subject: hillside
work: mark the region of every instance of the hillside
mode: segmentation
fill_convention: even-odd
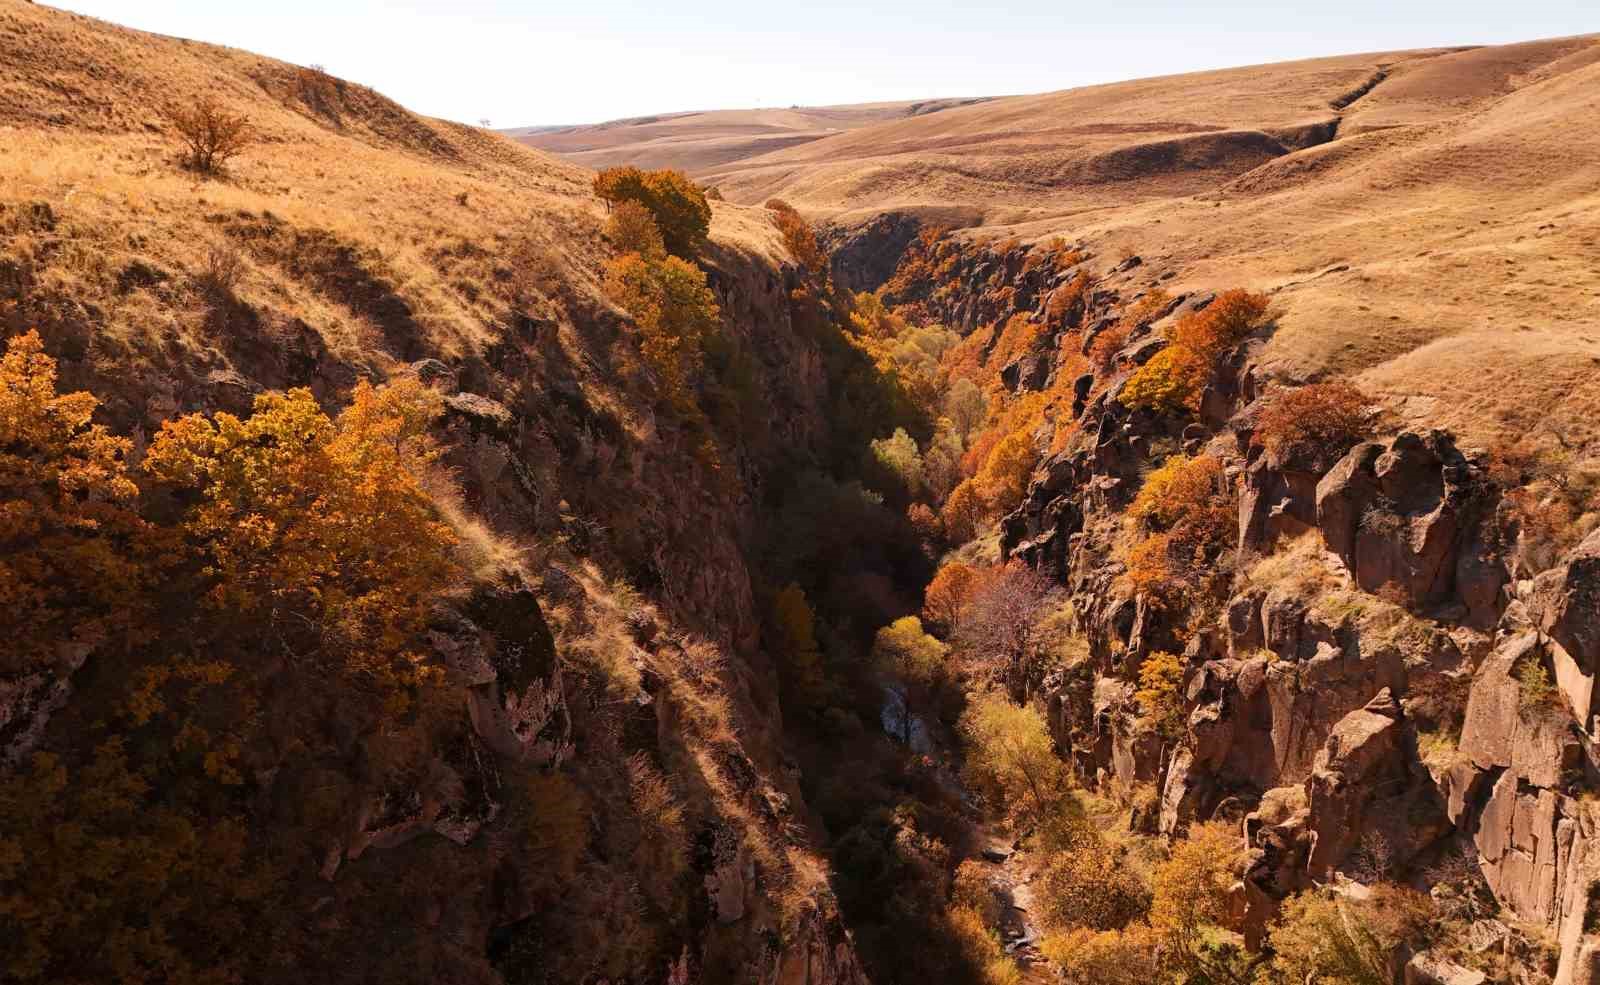
[[[732,371],[789,409],[785,421],[728,428],[726,409],[699,425],[665,408],[627,317],[600,289],[612,250],[587,171],[497,135],[415,115],[366,87],[239,51],[137,32],[19,0],[0,0],[0,333],[13,348],[0,381],[4,632],[27,643],[0,661],[0,981],[562,981],[707,968],[731,980],[792,974],[796,966],[852,983],[857,962],[824,885],[819,833],[785,760],[750,559],[764,546],[755,501],[705,463],[752,477],[829,451],[825,392],[815,340],[792,329],[779,234],[764,211],[720,204],[700,260],[728,317],[710,375]],[[262,454],[255,493],[235,489],[236,518],[202,534],[192,505],[221,486],[164,487],[154,464],[175,422],[226,430],[232,414],[261,430],[245,446],[194,445],[201,456]],[[219,176],[186,169],[170,112],[205,101],[248,119],[253,139]],[[52,391],[92,393],[103,436],[88,484],[63,492],[39,435],[77,428],[75,403],[40,403]],[[243,554],[262,581],[235,584],[224,607],[217,556],[250,515],[270,533]],[[57,495],[99,516],[58,529],[25,519]],[[134,545],[157,528],[172,533],[159,563]],[[63,825],[97,845],[32,840]],[[209,665],[210,688],[171,670]],[[21,355],[33,330],[43,351]]]
[[[731,163],[823,139],[836,134],[882,122],[921,117],[953,107],[984,102],[980,99],[932,99],[928,100],[780,109],[730,110],[664,114],[581,126],[524,128],[505,131],[520,142],[595,169],[628,163],[647,168],[674,167],[696,176]]]
[[[1576,425],[1594,420],[1600,275],[1581,260],[1600,242],[1599,105],[1600,38],[1592,36],[1483,48],[1379,53],[1144,80],[997,101],[917,119],[877,125],[705,172],[732,201],[754,202],[779,196],[816,218],[853,228],[883,213],[908,212],[951,227],[981,227],[983,238],[1040,242],[1058,234],[1111,258],[1135,252],[1146,262],[1133,279],[1163,276],[1169,290],[1236,282],[1272,292],[1284,313],[1265,358],[1274,371],[1298,380],[1351,373],[1387,396],[1412,420],[1450,425],[1478,445],[1545,414]]]
[[[1600,273],[1600,38],[1354,55],[975,102],[687,114],[509,136],[422,117],[361,85],[240,51],[137,32],[19,0],[0,0],[0,757],[0,985],[313,983],[511,985],[1594,985],[1600,978]],[[584,168],[627,158],[694,171]]]

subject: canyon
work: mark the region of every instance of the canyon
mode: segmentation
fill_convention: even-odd
[[[244,52],[141,33],[20,0],[0,0],[0,535],[8,653],[0,663],[0,981],[777,983],[1138,981],[1588,984],[1600,976],[1600,763],[1593,744],[1600,637],[1600,305],[1599,37],[1357,55],[996,99],[672,116],[507,136],[417,115],[358,84]],[[212,174],[183,159],[181,112],[198,101],[251,138]],[[1360,945],[1348,968],[1296,947],[1305,928]]]

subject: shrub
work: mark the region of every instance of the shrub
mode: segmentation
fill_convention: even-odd
[[[564,774],[557,772],[537,772],[529,776],[517,802],[521,810],[526,847],[535,863],[529,871],[535,877],[531,889],[535,898],[557,889],[575,877],[578,863],[588,843],[589,829],[588,807],[582,791]]]
[[[1191,980],[1238,981],[1238,949],[1216,947],[1214,930],[1226,921],[1233,886],[1238,878],[1246,848],[1243,837],[1235,827],[1220,821],[1194,826],[1187,839],[1177,842],[1154,876],[1150,924],[1162,938],[1171,962]]]
[[[996,933],[984,923],[982,915],[966,907],[958,906],[950,909],[946,920],[949,935],[958,953],[982,985],[1021,985],[1021,972],[1016,964],[1005,952]]]
[[[954,906],[964,907],[976,913],[985,926],[994,927],[1001,917],[1002,907],[994,883],[985,864],[975,859],[967,859],[958,866],[952,885],[951,902]]]
[[[1125,861],[1097,838],[1082,847],[1053,854],[1036,878],[1035,900],[1046,926],[1055,929],[1085,927],[1099,931],[1119,929],[1144,916],[1150,905],[1150,894]]]
[[[1223,572],[1217,563],[1235,542],[1237,519],[1234,490],[1219,460],[1208,455],[1190,456],[1175,456],[1148,475],[1128,514],[1154,532],[1134,542],[1123,556],[1133,588],[1158,600],[1170,601],[1180,590],[1198,591],[1219,584]]]
[[[594,192],[611,206],[624,201],[637,201],[650,211],[662,236],[667,251],[677,257],[692,257],[708,237],[712,210],[702,190],[681,172],[665,169],[646,172],[631,166],[605,168],[597,174],[593,184]]]
[[[1042,941],[1041,952],[1060,969],[1068,981],[1106,985],[1149,985],[1161,981],[1160,938],[1148,925],[1139,924],[1122,931],[1098,931],[1082,928],[1047,934]]]
[[[1519,703],[1522,710],[1529,711],[1551,707],[1556,701],[1558,691],[1551,681],[1550,675],[1537,655],[1529,655],[1518,661],[1515,674],[1519,684]]]
[[[1191,351],[1171,345],[1156,354],[1133,374],[1121,390],[1118,399],[1128,407],[1146,407],[1160,412],[1175,413],[1197,409],[1207,370]]]
[[[1282,456],[1295,449],[1304,449],[1327,461],[1335,460],[1369,435],[1369,424],[1373,408],[1370,397],[1346,380],[1312,384],[1280,392],[1269,399],[1257,418],[1254,438],[1273,456]]]
[[[1392,981],[1391,964],[1394,954],[1407,943],[1415,949],[1425,946],[1425,930],[1431,918],[1431,904],[1423,894],[1397,887],[1377,886],[1369,899],[1360,900],[1323,890],[1309,890],[1287,900],[1269,936],[1272,957],[1264,978],[1272,985],[1301,985],[1308,981],[1342,985],[1388,985]]]
[[[1147,722],[1161,735],[1170,741],[1179,739],[1184,728],[1183,699],[1180,690],[1184,668],[1182,662],[1176,655],[1161,650],[1146,657],[1139,669],[1139,687],[1135,693],[1135,699]]]
[[[1097,375],[1104,375],[1110,371],[1117,355],[1126,343],[1131,330],[1119,323],[1102,330],[1094,338],[1090,346],[1088,358]]]
[[[1236,289],[1221,293],[1206,309],[1187,313],[1178,319],[1169,334],[1169,345],[1138,370],[1124,387],[1121,398],[1126,406],[1147,407],[1167,412],[1198,409],[1200,397],[1216,360],[1222,353],[1242,340],[1259,325],[1268,307],[1267,296]]]
[[[188,106],[176,105],[169,107],[166,114],[185,149],[185,164],[199,173],[209,175],[219,174],[229,161],[258,139],[257,133],[245,115],[231,113],[213,97],[201,96]]]
[[[612,210],[605,227],[605,235],[619,253],[635,253],[648,258],[660,257],[666,252],[662,235],[650,210],[641,203],[633,200],[625,200],[617,204]]]
[[[1173,325],[1172,340],[1174,345],[1192,352],[1207,366],[1224,351],[1241,341],[1259,326],[1269,306],[1267,295],[1237,289],[1221,292],[1207,308],[1184,315]]]

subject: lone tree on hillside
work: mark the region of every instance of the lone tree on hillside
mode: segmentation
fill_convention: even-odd
[[[211,175],[220,173],[228,161],[258,139],[257,132],[245,115],[231,113],[211,96],[202,96],[190,106],[174,106],[168,109],[167,114],[185,147],[185,164],[199,173]]]

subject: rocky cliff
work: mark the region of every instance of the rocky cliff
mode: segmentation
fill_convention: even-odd
[[[1033,437],[1036,449],[1048,444],[1019,507],[1001,522],[1001,552],[1048,573],[1069,592],[1088,651],[1087,664],[1029,677],[1024,696],[1047,713],[1059,751],[1089,786],[1139,801],[1142,789],[1153,802],[1143,821],[1171,835],[1213,818],[1237,823],[1250,855],[1237,887],[1236,925],[1254,947],[1286,897],[1307,887],[1395,879],[1446,895],[1480,879],[1500,909],[1473,926],[1489,947],[1515,952],[1511,939],[1559,940],[1559,956],[1548,969],[1560,982],[1591,981],[1600,944],[1593,912],[1596,765],[1592,706],[1599,613],[1595,533],[1549,560],[1493,452],[1461,449],[1451,433],[1372,423],[1371,439],[1342,447],[1264,447],[1255,432],[1264,407],[1296,385],[1263,371],[1258,358],[1271,324],[1217,354],[1191,407],[1161,408],[1127,397],[1129,379],[1171,343],[1176,320],[1212,303],[1213,295],[1159,296],[1163,275],[1132,256],[1114,261],[1036,244],[907,239],[886,228],[894,243],[911,242],[899,267],[939,276],[885,278],[888,292],[951,325],[998,340],[998,326],[1019,315],[1042,327],[999,377],[1011,394],[1062,394],[1063,415]],[[1224,478],[1213,495],[1237,514],[1237,527],[1213,565],[1224,581],[1208,609],[1173,605],[1133,587],[1129,575],[1130,506],[1162,463],[1185,454],[1219,461]],[[1177,735],[1158,735],[1131,698],[1144,660],[1173,649],[1180,654],[1183,727]],[[874,277],[881,260],[858,246],[859,276]],[[1113,330],[1114,348],[1085,364],[1096,339]],[[1564,529],[1567,544],[1591,521]],[[1041,251],[1069,263],[1038,262]]]

